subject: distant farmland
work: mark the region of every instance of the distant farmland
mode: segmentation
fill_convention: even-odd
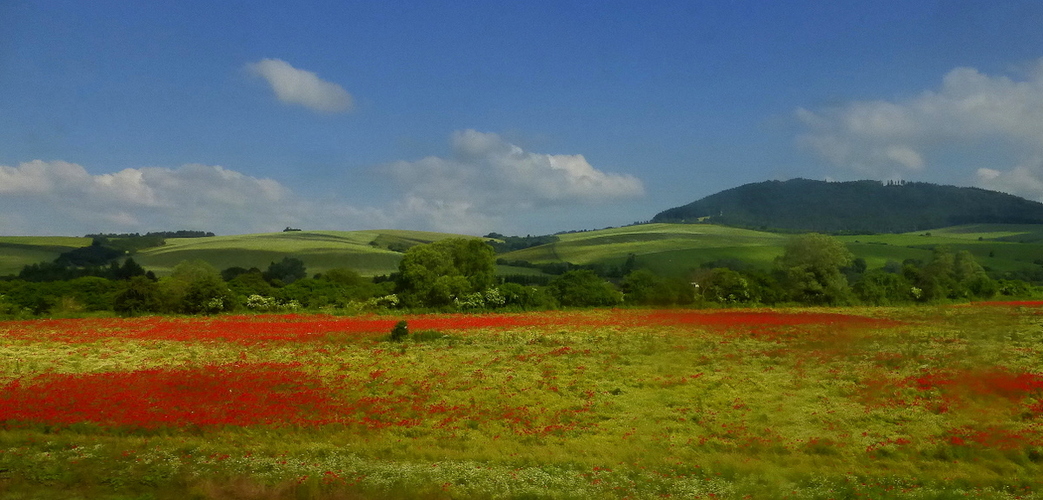
[[[537,264],[559,263],[621,265],[633,254],[637,265],[666,276],[683,276],[707,264],[738,260],[762,269],[769,269],[790,235],[705,224],[660,224],[656,223],[574,233],[560,234],[559,241],[499,255],[502,259]],[[362,231],[302,231],[194,238],[171,238],[162,246],[142,250],[133,255],[140,264],[162,276],[169,273],[180,261],[202,259],[221,269],[235,266],[266,268],[269,263],[290,256],[302,259],[311,274],[339,267],[351,268],[368,277],[396,272],[402,252],[411,246],[454,237],[475,237],[445,233],[390,230]],[[917,233],[838,236],[857,257],[864,258],[870,268],[878,268],[891,261],[900,263],[907,259],[930,260],[933,246],[946,245],[955,251],[968,250],[984,266],[997,271],[1014,271],[1038,266],[1034,262],[1043,258],[1043,225],[978,224],[937,229]],[[54,260],[61,252],[90,244],[90,239],[73,237],[0,237],[0,275],[16,274],[24,265]],[[500,266],[500,274],[539,274],[538,270],[522,267]]]

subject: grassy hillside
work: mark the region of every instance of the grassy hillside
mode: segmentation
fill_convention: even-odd
[[[329,269],[341,267],[351,268],[366,276],[386,274],[396,270],[403,250],[411,246],[458,236],[453,234],[395,230],[368,230],[364,231],[301,231],[198,238],[168,239],[166,245],[144,250],[135,255],[135,259],[143,266],[161,275],[169,273],[178,263],[185,260],[202,259],[221,269],[236,266],[266,268],[272,262],[290,256],[301,259],[310,273],[319,273]]]
[[[930,249],[938,245],[945,245],[955,251],[968,250],[983,265],[999,271],[1012,271],[1038,265],[1033,262],[1043,258],[1043,225],[976,224],[938,229],[925,232],[894,234],[847,236],[840,237],[856,255],[865,258],[869,267],[880,267],[888,260],[902,261],[907,258],[929,260],[931,254]]]
[[[624,262],[629,254],[634,254],[639,265],[667,275],[682,274],[707,262],[723,259],[740,259],[759,266],[769,266],[775,256],[780,255],[787,236],[779,234],[712,225],[674,224],[661,223],[640,225],[561,235],[558,242],[503,254],[503,258],[511,260],[524,260],[537,263],[570,262],[576,264],[589,264],[602,263],[618,265]]]
[[[709,262],[733,259],[765,269],[781,254],[789,235],[705,224],[677,224],[657,223],[561,235],[558,242],[503,254],[500,258],[537,263],[557,263],[621,265],[631,253],[635,255],[637,264],[663,275],[683,276]],[[323,231],[289,232],[196,238],[167,239],[166,245],[139,251],[134,258],[143,266],[161,275],[168,274],[181,260],[202,259],[221,269],[234,266],[266,268],[271,262],[290,256],[302,259],[311,274],[337,267],[349,267],[367,276],[394,273],[405,249],[411,246],[461,235],[397,230],[370,230],[366,231]],[[946,245],[955,250],[968,250],[984,265],[999,271],[1013,271],[1038,266],[1033,262],[1043,258],[1043,225],[975,224],[912,233],[846,236],[839,237],[856,256],[864,258],[870,268],[880,268],[889,261],[901,262],[907,259],[930,260],[933,246]],[[0,237],[0,275],[15,274],[26,264],[54,260],[61,252],[91,244],[89,238],[29,237]],[[500,274],[540,274],[533,268],[499,266]]]
[[[73,249],[88,246],[93,242],[90,238],[76,237],[60,237],[0,236],[0,276],[16,274],[26,265],[42,262],[52,261],[62,253]]]
[[[629,254],[634,254],[638,265],[665,275],[683,275],[705,263],[728,259],[736,259],[761,268],[769,268],[776,257],[782,254],[784,245],[789,235],[704,224],[674,224],[656,223],[619,228],[562,235],[559,242],[504,254],[503,258],[537,263],[570,262],[576,264],[622,264]],[[1043,225],[975,224],[916,233],[846,236],[839,237],[857,257],[863,257],[871,269],[881,267],[889,261],[901,262],[907,259],[930,260],[933,246],[946,245],[955,251],[968,250],[984,265],[1000,271],[1012,271],[1034,266],[1034,260],[1043,259]]]

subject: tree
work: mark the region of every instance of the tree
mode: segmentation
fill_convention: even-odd
[[[307,274],[305,266],[302,260],[290,257],[285,257],[279,262],[271,262],[264,276],[268,281],[279,286],[279,284],[288,285],[299,279],[305,278]]]
[[[685,304],[691,304],[694,300],[694,291],[692,285],[685,280],[678,278],[665,278],[657,275],[648,270],[642,269],[628,273],[622,281],[621,286],[625,301],[630,304],[663,306]]]
[[[954,253],[947,246],[938,246],[933,249],[932,261],[921,267],[907,265],[904,269],[904,274],[922,293],[921,301],[944,299],[990,298],[997,293],[998,287],[994,281],[989,278],[983,268],[977,263],[972,254],[964,250]]]
[[[396,291],[407,306],[419,306],[442,307],[452,304],[454,298],[468,294],[483,291],[495,284],[495,255],[493,249],[483,241],[472,239],[447,239],[428,244],[415,246],[408,249],[399,265],[399,273]]]
[[[182,300],[181,307],[183,312],[191,314],[212,314],[232,310],[236,307],[236,299],[223,280],[216,276],[206,276],[190,283]]]
[[[792,298],[800,302],[810,304],[840,304],[849,301],[850,289],[842,270],[853,262],[853,255],[842,242],[830,236],[814,233],[809,233],[794,237],[786,244],[783,255],[777,259],[776,264],[785,275],[785,282]]]
[[[269,297],[274,296],[274,288],[265,280],[261,271],[255,268],[239,274],[227,282],[228,287],[235,295],[244,299],[252,295],[259,295]],[[227,268],[221,275],[229,275]]]
[[[519,308],[525,310],[532,310],[551,309],[557,306],[555,299],[546,289],[533,286],[528,286],[516,283],[503,283],[498,288],[504,299],[506,306]]]
[[[549,289],[562,306],[571,307],[610,306],[620,304],[624,296],[609,283],[596,275],[593,271],[586,269],[569,271],[550,282]]]
[[[122,266],[116,267],[114,262],[113,265],[113,279],[120,280],[128,280],[134,277],[147,275],[145,269],[132,258],[128,258],[123,262]]]
[[[863,274],[861,279],[853,285],[852,289],[857,298],[864,304],[881,306],[888,305],[895,305],[907,302],[914,298],[911,283],[902,275],[889,272],[883,269],[874,269]]]
[[[162,303],[160,299],[159,287],[157,283],[143,276],[135,276],[122,283],[122,287],[116,293],[113,300],[113,310],[122,315],[133,315],[158,312],[162,311]]]
[[[715,268],[700,282],[700,289],[705,300],[723,304],[742,304],[751,302],[755,300],[749,281],[742,273],[726,268]]]

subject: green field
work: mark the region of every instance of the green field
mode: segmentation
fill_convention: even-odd
[[[648,268],[665,275],[683,274],[705,262],[728,258],[747,260],[758,266],[768,266],[774,257],[782,253],[781,249],[787,237],[780,234],[701,224],[645,224],[625,227],[560,235],[560,242],[502,254],[503,259],[545,263],[568,262],[575,264],[622,264],[630,254],[634,255],[639,266]]]
[[[144,250],[133,256],[140,264],[160,275],[168,274],[180,261],[202,259],[221,269],[237,266],[246,268],[255,267],[263,270],[272,262],[290,256],[301,259],[310,273],[320,273],[333,268],[350,268],[365,276],[388,274],[396,270],[403,253],[388,248],[402,249],[415,245],[458,236],[450,234],[413,231],[382,230],[378,231],[330,231],[286,232],[200,238],[175,238],[166,240],[165,245]]]
[[[737,259],[763,269],[769,268],[777,256],[781,255],[789,235],[701,224],[647,224],[611,229],[561,235],[559,242],[508,253],[503,258],[538,263],[569,262],[576,264],[622,264],[629,254],[634,254],[639,267],[645,267],[664,275],[682,275],[706,263],[720,260]],[[984,225],[980,224],[939,229],[920,233],[838,236],[856,256],[864,258],[870,268],[880,268],[890,261],[901,262],[907,259],[931,260],[931,248],[938,245],[971,252],[985,266],[1000,271],[1012,271],[1035,266],[1034,261],[1043,258],[1043,226],[1025,225]]]
[[[724,260],[739,260],[766,270],[781,253],[789,235],[704,224],[644,224],[618,228],[563,234],[558,242],[498,255],[503,259],[539,264],[558,263],[620,265],[633,253],[638,266],[668,276],[683,276],[707,263]],[[411,246],[462,235],[398,230],[287,232],[194,238],[170,238],[164,246],[144,249],[133,256],[139,263],[160,275],[168,274],[181,260],[203,259],[220,269],[236,266],[265,268],[272,262],[290,256],[302,259],[310,272],[315,273],[339,267],[351,268],[368,277],[395,272],[403,250]],[[1035,261],[1043,259],[1043,225],[991,225],[977,224],[938,229],[916,233],[838,236],[856,256],[864,258],[870,268],[880,268],[890,261],[901,262],[907,259],[930,260],[933,246],[946,245],[955,251],[968,250],[983,265],[997,271],[1013,271],[1036,267]],[[0,237],[0,274],[15,274],[26,264],[54,260],[61,252],[91,243],[88,238],[40,237]],[[530,268],[500,266],[500,274],[539,274]]]
[[[1043,493],[1043,336],[1039,302],[889,308],[698,310],[617,309],[516,314],[373,316],[286,315],[108,318],[0,322],[0,498],[206,499],[453,498],[522,499],[792,498],[796,499],[913,498],[1039,499]],[[400,342],[388,341],[388,331],[404,319],[414,335]]]
[[[52,261],[62,253],[77,248],[91,245],[91,238],[50,236],[44,237],[16,236],[0,236],[0,276],[11,274],[16,274],[26,265]]]

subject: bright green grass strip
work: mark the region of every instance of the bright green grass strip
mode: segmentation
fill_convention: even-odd
[[[164,246],[142,250],[134,258],[145,267],[161,275],[169,274],[175,265],[185,260],[202,259],[221,269],[236,266],[248,268],[253,267],[264,269],[271,263],[286,257],[301,258],[310,273],[323,272],[333,268],[350,268],[365,276],[387,274],[396,270],[402,254],[388,249],[388,245],[398,244],[404,247],[460,236],[454,234],[395,230],[374,231],[299,231],[199,238],[169,238]]]
[[[505,254],[502,258],[522,260],[538,263],[559,262],[570,262],[576,264],[585,264],[624,259],[631,253],[639,256],[669,252],[705,249],[717,249],[747,247],[780,247],[788,237],[784,235],[718,226],[697,224],[646,224],[612,229],[560,235],[561,241]]]
[[[62,253],[73,249],[91,245],[91,238],[73,237],[41,236],[0,236],[0,275],[16,274],[26,265],[52,261]]]

